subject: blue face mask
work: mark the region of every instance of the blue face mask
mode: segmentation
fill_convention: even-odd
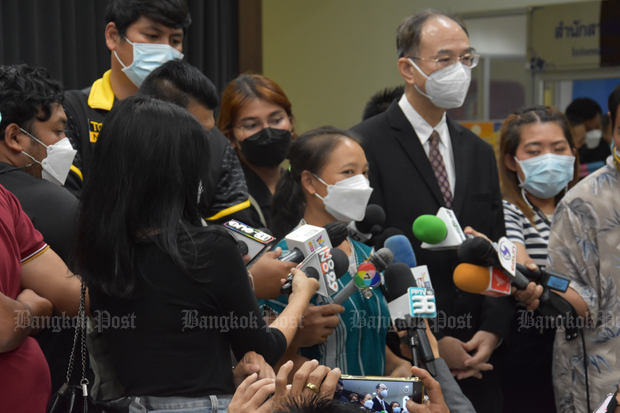
[[[128,43],[132,45],[133,49],[133,61],[131,65],[125,66],[118,56],[115,50],[114,53],[119,63],[123,66],[122,70],[132,83],[139,87],[147,76],[155,69],[168,61],[175,59],[182,59],[184,55],[180,52],[169,45],[165,44],[137,43],[133,43],[125,38]]]
[[[400,413],[401,411],[401,407],[394,407],[393,410],[394,413]]]
[[[520,186],[533,196],[542,199],[548,199],[555,196],[566,187],[573,178],[575,157],[571,156],[551,154],[547,154],[521,161],[515,158],[520,165],[525,178],[523,181],[519,175]]]

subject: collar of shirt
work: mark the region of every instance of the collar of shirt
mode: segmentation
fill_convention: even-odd
[[[435,129],[438,132],[440,139],[439,151],[444,161],[444,164],[452,193],[454,196],[455,184],[454,159],[449,131],[446,118],[445,111],[439,123],[433,128],[413,107],[407,99],[404,93],[398,104],[415,131],[428,158],[430,149],[430,136]]]
[[[115,101],[115,96],[111,87],[110,78],[111,70],[109,70],[104,73],[103,77],[95,81],[92,85],[88,100],[88,104],[91,108],[109,111],[111,110]]]

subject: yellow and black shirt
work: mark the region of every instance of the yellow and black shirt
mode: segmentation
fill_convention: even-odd
[[[67,116],[67,123],[66,134],[73,146],[77,151],[70,173],[64,186],[77,197],[80,197],[84,180],[89,178],[85,175],[86,167],[91,161],[105,117],[117,101],[110,83],[110,69],[88,89],[65,91],[64,109]],[[252,225],[246,211],[250,205],[244,175],[235,152],[228,140],[215,128],[210,135],[211,156],[209,160],[212,178],[206,186],[201,203],[206,205],[205,214],[208,221],[224,221],[234,218],[246,223]]]

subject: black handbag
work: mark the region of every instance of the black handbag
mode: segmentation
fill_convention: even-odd
[[[130,401],[129,397],[123,397],[115,399],[102,401],[94,401],[88,393],[88,381],[86,377],[86,326],[85,301],[86,286],[82,282],[80,297],[80,304],[78,318],[78,324],[76,327],[73,346],[70,358],[66,381],[60,389],[51,398],[46,411],[48,413],[128,413]],[[77,343],[81,335],[81,342],[82,377],[79,385],[70,384],[71,375],[73,368]]]

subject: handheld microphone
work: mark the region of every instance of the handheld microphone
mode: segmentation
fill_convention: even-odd
[[[377,251],[385,246],[385,241],[391,237],[397,235],[404,235],[404,233],[398,229],[390,227],[391,228],[386,228],[381,234],[375,237],[374,238],[374,247]]]
[[[321,247],[309,256],[296,267],[305,273],[308,277],[317,279],[320,285],[317,294],[327,297],[340,290],[336,280],[348,271],[349,262],[348,258],[344,252],[335,248]],[[282,294],[290,294],[292,291],[292,281],[293,275],[289,274],[287,282],[281,289]]]
[[[460,289],[466,292],[494,297],[506,296],[511,294],[511,279],[499,269],[492,267],[484,267],[477,265],[464,263],[457,266],[454,272],[453,277],[454,284]]]
[[[411,268],[416,267],[417,263],[415,255],[413,249],[409,240],[406,236],[402,235],[394,235],[386,240],[384,246],[394,253],[394,263],[403,263],[407,264]]]
[[[516,245],[503,236],[498,243],[498,252],[494,247],[492,243],[481,237],[474,237],[464,241],[459,248],[457,252],[458,258],[465,263],[482,266],[491,266],[497,268],[510,278],[514,285],[519,289],[525,289],[530,281],[517,269],[516,258]]]
[[[432,250],[439,250],[456,249],[466,238],[466,237],[453,211],[440,206],[436,215],[423,215],[417,218],[414,222],[412,228],[415,237],[422,242],[421,248]]]
[[[392,263],[394,256],[392,252],[387,248],[383,248],[377,251],[358,267],[357,272],[353,279],[338,292],[333,298],[333,303],[341,305],[358,289],[363,289],[374,288],[381,284],[381,272],[385,271],[388,266]]]
[[[371,239],[373,235],[375,236],[380,234],[383,230],[383,225],[386,219],[385,211],[379,205],[371,204],[366,207],[365,216],[361,221],[351,221],[348,226],[349,236],[358,241],[364,243]]]
[[[275,238],[266,232],[259,229],[254,228],[235,220],[231,220],[223,224],[225,229],[237,240],[237,244],[241,254],[242,255],[250,255],[250,261],[246,265],[247,269],[251,268],[254,264],[262,255],[270,250],[276,242]]]
[[[568,288],[570,283],[570,279],[563,275],[543,267],[535,271],[528,269],[525,265],[517,264],[517,270],[525,276],[534,280],[545,287],[564,293]]]
[[[348,235],[348,231],[345,225],[340,222],[333,222],[328,224],[323,228],[310,225],[303,225],[286,235],[285,239],[289,252],[279,257],[279,260],[292,262],[299,264],[307,257],[319,248],[326,246],[330,248],[340,245],[345,240]]]
[[[410,268],[407,264],[401,262],[390,265],[385,272],[385,284],[391,298],[388,303],[390,314],[395,327],[400,330],[406,330],[412,353],[414,365],[419,366],[418,351],[427,368],[431,375],[436,376],[435,359],[426,332],[426,324],[423,317],[436,317],[436,309],[433,289],[418,288]]]

